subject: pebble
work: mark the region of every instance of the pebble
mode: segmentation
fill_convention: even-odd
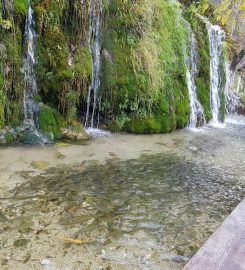
[[[41,265],[49,265],[50,263],[50,261],[46,258],[45,258],[40,261]]]
[[[171,260],[177,263],[181,263],[189,261],[189,258],[182,256],[176,256],[171,259]]]

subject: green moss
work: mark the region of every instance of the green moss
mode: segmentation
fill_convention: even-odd
[[[7,28],[0,28],[0,42],[1,46],[0,75],[0,91],[2,91],[1,97],[5,96],[4,97],[4,104],[0,104],[1,109],[0,110],[1,118],[0,122],[0,126],[6,125],[13,126],[18,125],[21,121],[22,115],[20,107],[23,107],[23,75],[21,71],[22,61],[23,56],[22,52],[23,36],[23,28],[24,16],[16,16],[16,13],[14,9],[12,9],[5,12],[4,18],[11,22],[11,27]]]
[[[154,118],[152,117],[153,118],[141,119],[132,119],[127,125],[126,130],[133,133],[138,134],[147,134],[160,133],[161,131],[161,124],[159,120],[159,119]]]
[[[27,13],[28,6],[27,1],[28,0],[14,0],[14,8],[16,12],[22,15],[26,15]]]
[[[92,75],[92,61],[90,52],[88,47],[84,47],[80,46],[76,49],[74,56],[74,70],[76,75],[80,76],[89,80]]]
[[[197,88],[198,98],[203,107],[205,113],[205,117],[207,121],[210,121],[212,117],[212,114],[210,110],[210,90],[207,85],[206,79],[201,77],[198,77],[196,80],[196,84]]]
[[[22,100],[17,100],[17,101],[8,98],[7,100],[6,98],[6,105],[5,103],[6,109],[6,117],[5,115],[7,125],[14,127],[21,125],[23,120],[23,104]]]
[[[7,143],[10,143],[14,141],[14,136],[11,132],[7,132],[5,135],[5,139]]]
[[[224,92],[222,91],[220,94],[220,109],[221,119],[223,123],[225,121],[226,105],[226,101]]]
[[[124,128],[125,131],[137,134],[151,134],[166,133],[171,131],[175,129],[176,127],[176,120],[174,116],[168,115],[161,115],[157,116],[153,116],[148,118],[135,118],[131,119],[128,123],[127,122]]]
[[[121,117],[132,119],[125,123],[126,129],[132,132],[139,133],[156,133],[170,131],[184,126],[188,123],[189,107],[188,93],[184,74],[186,73],[184,57],[184,47],[186,43],[186,31],[179,19],[179,7],[170,1],[155,1],[143,0],[133,3],[129,1],[116,0],[111,3],[107,20],[108,28],[105,29],[105,37],[103,46],[105,51],[103,62],[101,87],[102,97],[102,112],[107,118],[112,119],[110,127],[118,129],[122,124]]]
[[[53,134],[55,139],[59,139],[61,134],[60,133],[60,129],[65,126],[65,122],[64,120],[59,114],[56,110],[47,106],[42,105],[38,114],[38,117],[39,129],[43,131],[44,132],[48,133],[52,132]]]
[[[4,127],[5,123],[5,115],[4,111],[5,105],[5,96],[2,90],[0,90],[0,129]]]

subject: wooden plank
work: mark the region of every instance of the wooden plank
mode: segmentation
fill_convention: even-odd
[[[243,200],[235,209],[231,214],[202,247],[187,264],[182,270],[245,270],[245,200]]]

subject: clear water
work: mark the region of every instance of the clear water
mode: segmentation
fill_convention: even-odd
[[[165,135],[146,136],[118,135],[92,140],[87,146],[59,146],[48,148],[9,148],[0,150],[0,168],[2,172],[0,179],[1,184],[0,195],[1,250],[0,259],[3,263],[3,269],[68,269],[181,269],[187,260],[191,257],[232,210],[244,198],[245,178],[244,169],[245,147],[245,120],[234,116],[228,119],[224,129],[204,128],[202,132],[181,131]],[[64,237],[83,240],[84,244],[75,246],[57,238]]]

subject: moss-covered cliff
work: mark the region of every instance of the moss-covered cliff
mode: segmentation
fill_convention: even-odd
[[[200,5],[193,5],[193,1],[181,1],[182,6],[176,1],[148,0],[131,1],[117,0],[112,1],[104,0],[102,33],[102,47],[101,52],[102,64],[100,89],[102,125],[114,131],[122,130],[135,133],[155,133],[166,132],[185,127],[189,120],[189,100],[186,79],[185,48],[188,42],[188,38],[182,16],[190,22],[197,38],[199,59],[198,66],[198,75],[196,81],[199,100],[203,106],[207,120],[211,119],[210,104],[210,66],[208,37],[205,25],[196,16],[197,11],[203,13],[207,8],[207,1],[201,1]],[[77,118],[83,124],[86,112],[88,90],[91,83],[93,70],[91,52],[89,47],[90,23],[90,8],[91,0],[54,0],[32,0],[31,4],[34,11],[35,26],[38,37],[36,54],[37,62],[35,69],[38,87],[38,94],[35,98],[36,102],[41,104],[39,115],[39,128],[47,132],[57,133],[61,126],[73,125]],[[25,51],[24,37],[25,19],[27,15],[27,0],[0,1],[0,129],[7,125],[14,126],[20,125],[23,120],[23,104],[24,82],[22,70],[23,56]],[[184,6],[184,15],[180,13]]]

